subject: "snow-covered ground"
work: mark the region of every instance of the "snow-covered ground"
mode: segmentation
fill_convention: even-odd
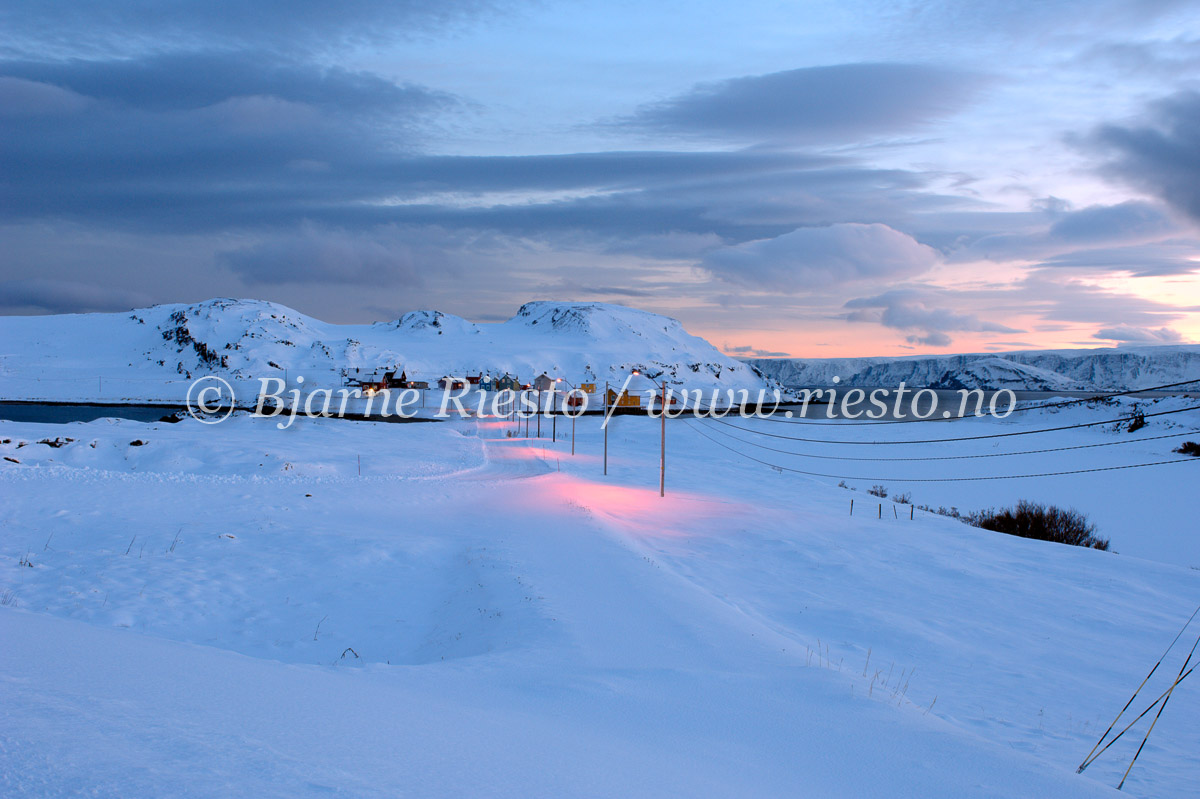
[[[5,795],[204,796],[1101,796],[1112,791],[1142,735],[1129,734],[1081,776],[1074,769],[1196,605],[1200,579],[1187,509],[1196,464],[989,483],[887,484],[921,502],[975,507],[1033,494],[1089,511],[1120,555],[986,533],[941,516],[861,506],[876,499],[827,479],[778,472],[723,449],[716,422],[669,422],[666,498],[658,497],[658,421],[618,416],[609,430],[609,475],[603,475],[599,418],[579,420],[571,456],[570,424],[559,420],[557,441],[516,438],[517,427],[495,420],[400,425],[301,419],[282,432],[269,420],[237,416],[218,425],[111,422],[59,425],[1,422],[0,483],[0,792]],[[1014,474],[1172,458],[1165,419],[1200,427],[1193,413],[1148,420],[1143,443],[974,461],[836,465],[846,475]],[[1196,687],[1189,679],[1174,696],[1125,787],[1132,796],[1193,796],[1200,728]],[[1026,429],[1120,416],[1120,409],[1101,407],[1021,414],[1010,419],[884,426],[745,424],[815,437],[884,441]],[[1111,441],[1122,432],[1088,429],[972,443],[976,452]],[[826,446],[841,455],[900,457],[910,446]],[[776,464],[803,460],[723,440]],[[1154,697],[1179,665],[1179,651],[1150,685]],[[1126,503],[1140,507],[1141,525],[1120,522]],[[1157,547],[1186,553],[1155,563]]]
[[[1195,534],[1193,507],[1183,499],[1196,476],[1191,467],[1200,462],[1172,452],[1186,440],[1200,441],[1200,409],[1200,398],[1135,399],[1123,397],[1088,403],[1066,400],[1042,400],[1024,405],[1051,407],[1015,413],[1006,420],[969,418],[907,423],[796,420],[790,423],[732,417],[690,423],[707,437],[713,453],[740,460],[720,444],[788,470],[831,475],[821,483],[858,489],[851,497],[877,511],[878,498],[861,495],[880,484],[893,496],[908,493],[915,504],[964,511],[1014,505],[1019,498],[1076,508],[1086,513],[1119,553],[1200,568],[1200,535]],[[1147,415],[1144,428],[1129,434],[1129,421],[1065,430],[1059,428],[1131,417],[1137,410]],[[1176,465],[1039,477],[1024,476],[1097,469],[1174,460]],[[902,442],[926,439],[935,443],[865,445],[861,442]],[[855,444],[815,443],[816,439],[859,442]],[[1054,432],[1031,434],[1024,431],[1049,429]]]

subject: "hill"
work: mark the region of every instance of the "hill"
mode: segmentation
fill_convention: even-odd
[[[248,384],[264,377],[282,377],[292,382],[302,374],[308,387],[340,385],[342,369],[403,368],[412,379],[431,383],[446,375],[511,373],[527,383],[543,372],[570,382],[622,382],[633,369],[687,388],[760,388],[766,384],[748,365],[724,355],[702,338],[688,334],[677,320],[639,310],[598,303],[530,302],[504,323],[479,324],[439,311],[413,311],[393,321],[362,325],[332,325],[273,302],[217,298],[200,303],[160,305],[120,314],[90,314],[0,318],[0,384],[7,399],[110,400],[180,399],[192,379],[210,373]]]

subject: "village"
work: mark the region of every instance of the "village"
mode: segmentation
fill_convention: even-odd
[[[626,411],[639,411],[643,409],[643,396],[627,387],[614,388],[607,386],[600,392],[596,383],[583,381],[576,383],[562,377],[554,378],[544,371],[531,381],[524,381],[507,371],[497,375],[485,372],[462,376],[445,375],[433,381],[412,379],[402,367],[379,369],[345,369],[341,371],[343,388],[360,390],[366,398],[389,390],[409,390],[419,392],[421,404],[425,404],[425,392],[436,390],[442,392],[459,392],[457,399],[476,392],[482,397],[492,393],[496,407],[516,412],[522,404],[550,412],[584,412],[614,409]],[[661,404],[661,389],[652,404],[655,408]],[[677,398],[669,397],[669,405],[678,405]],[[631,376],[641,376],[635,370]],[[528,399],[533,394],[532,406]]]

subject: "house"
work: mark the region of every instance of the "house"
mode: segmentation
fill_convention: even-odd
[[[641,397],[626,391],[618,395],[616,391],[609,389],[607,400],[608,407],[627,408],[641,408]]]
[[[343,383],[346,387],[357,388],[369,393],[373,393],[387,388],[387,379],[385,375],[380,375],[374,370],[363,371],[360,367],[352,370],[342,369]]]
[[[347,387],[357,388],[369,393],[391,389],[417,387],[410,383],[404,370],[398,368],[382,371],[377,369],[365,370],[361,368],[347,369],[342,369],[343,385]]]
[[[493,387],[496,391],[509,390],[515,391],[521,389],[521,384],[517,378],[506,372],[503,376],[493,380]]]
[[[586,382],[584,383],[580,383],[578,387],[581,392],[588,394],[592,394],[596,393],[596,383],[590,383]]]
[[[467,379],[470,385],[475,386],[480,386],[483,377],[482,373],[472,376],[468,374]]]
[[[663,404],[662,393],[660,392],[656,393],[651,403],[651,408],[661,408]],[[669,395],[669,405],[672,407],[679,405],[679,398],[673,395]]]
[[[444,389],[460,389],[465,388],[469,385],[465,379],[456,377],[446,376],[438,380],[438,387]]]
[[[532,387],[539,392],[544,391],[550,391],[556,387],[557,381],[549,376],[546,372],[544,372],[534,379]]]

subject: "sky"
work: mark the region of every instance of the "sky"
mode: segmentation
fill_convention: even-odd
[[[412,309],[435,309],[483,322],[507,320],[527,300],[609,301],[670,315],[732,355],[829,357],[1200,342],[1200,4],[1172,0],[1023,2],[584,2],[456,0],[381,3],[304,0],[109,0],[104,3],[9,0],[0,7],[0,314],[108,311],[221,296],[269,299],[330,322],[389,321]]]

